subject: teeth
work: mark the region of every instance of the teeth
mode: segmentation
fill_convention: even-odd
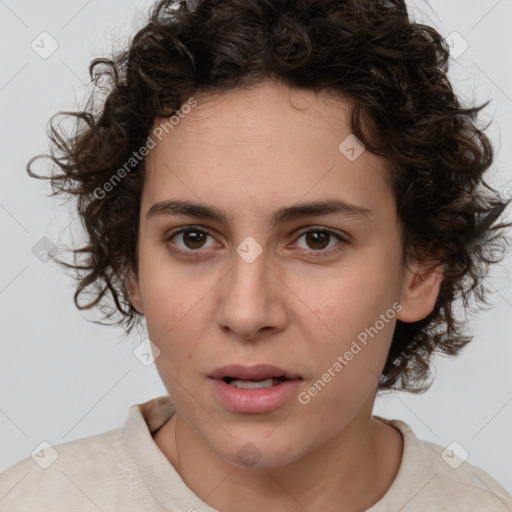
[[[274,380],[278,379],[269,378],[267,379],[258,381],[250,380],[242,380],[238,379],[232,380],[229,384],[237,388],[242,389],[251,389],[266,388],[270,388],[274,384]]]

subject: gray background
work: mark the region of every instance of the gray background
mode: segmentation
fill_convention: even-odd
[[[141,332],[126,339],[119,328],[97,326],[85,320],[96,316],[79,312],[73,305],[73,281],[52,263],[43,263],[31,250],[45,236],[58,247],[80,241],[79,222],[70,216],[70,207],[48,197],[48,183],[29,178],[24,169],[31,156],[47,151],[46,124],[51,115],[60,110],[77,110],[89,91],[88,63],[95,57],[108,56],[111,49],[127,43],[129,36],[142,26],[150,1],[134,0],[46,1],[0,0],[0,115],[2,164],[0,194],[0,231],[2,239],[0,274],[0,434],[0,471],[26,457],[44,440],[54,445],[122,426],[130,406],[166,393],[153,364],[146,367],[132,353],[144,336]],[[436,382],[426,394],[417,396],[401,393],[378,399],[375,414],[405,420],[419,437],[445,446],[456,440],[469,454],[468,461],[483,468],[512,492],[512,440],[510,436],[512,421],[512,347],[509,326],[512,308],[509,274],[512,265],[509,257],[487,280],[495,292],[491,298],[492,307],[470,321],[476,337],[458,359],[437,358],[435,364]],[[494,120],[488,131],[498,150],[490,182],[505,195],[511,196],[512,77],[509,50],[512,46],[512,0],[438,0],[428,3],[419,0],[410,7],[416,19],[434,25],[446,38],[456,30],[470,46],[452,62],[450,76],[455,88],[467,102],[492,100],[482,121]],[[46,30],[60,45],[49,58],[44,59],[30,47]]]

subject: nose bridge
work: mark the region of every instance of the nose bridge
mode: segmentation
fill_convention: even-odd
[[[228,290],[226,290],[228,295],[236,300],[246,300],[248,305],[256,305],[257,301],[266,300],[265,296],[270,292],[269,285],[269,256],[268,251],[264,250],[254,239],[246,239],[237,247],[236,252],[233,256],[233,266],[227,284]]]
[[[220,299],[219,322],[223,327],[228,327],[242,337],[249,338],[265,327],[275,326],[278,320],[274,314],[278,306],[275,302],[275,283],[276,277],[270,268],[270,263],[269,253],[261,247],[256,245],[255,240],[246,240],[238,246],[233,256],[232,268],[222,283],[222,295]]]

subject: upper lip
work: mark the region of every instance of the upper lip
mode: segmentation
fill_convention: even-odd
[[[222,379],[227,377],[232,378],[252,380],[262,380],[270,378],[283,377],[290,379],[302,378],[297,374],[269,364],[258,364],[253,366],[229,365],[218,368],[208,375],[210,377],[216,379]]]

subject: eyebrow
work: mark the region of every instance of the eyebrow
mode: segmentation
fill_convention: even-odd
[[[303,218],[315,216],[341,215],[358,220],[362,220],[369,221],[373,215],[372,211],[364,207],[349,203],[345,201],[337,199],[329,200],[299,203],[277,209],[272,216],[272,221],[274,225],[280,224]],[[159,216],[185,216],[212,221],[216,221],[223,224],[227,224],[228,220],[226,214],[216,207],[188,201],[174,200],[168,200],[152,204],[145,218],[148,219]]]

